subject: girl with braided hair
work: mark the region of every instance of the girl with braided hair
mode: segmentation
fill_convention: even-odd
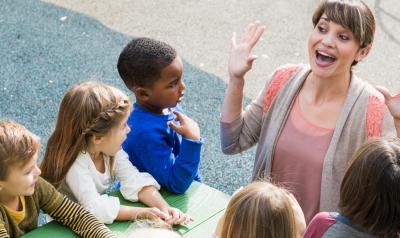
[[[92,82],[86,82],[74,86],[66,93],[61,103],[55,130],[50,137],[47,146],[44,159],[41,165],[42,175],[60,191],[83,206],[97,217],[101,221],[105,223],[111,223],[116,220],[152,219],[163,220],[169,224],[181,224],[193,219],[176,208],[171,208],[158,192],[160,186],[149,173],[140,173],[130,162],[127,155],[120,147],[130,130],[127,120],[132,108],[129,98],[121,91],[111,86],[102,83]],[[119,188],[124,198],[131,201],[140,201],[149,206],[148,208],[123,206],[117,197],[110,196],[106,194]]]

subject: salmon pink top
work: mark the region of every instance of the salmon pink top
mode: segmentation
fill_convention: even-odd
[[[272,163],[272,170],[271,174],[273,181],[283,185],[291,191],[298,201],[304,213],[307,224],[319,211],[319,207],[321,184],[321,179],[324,159],[333,135],[334,128],[323,128],[313,124],[305,117],[300,107],[299,101],[297,97],[282,131],[278,139],[275,150],[274,157]]]

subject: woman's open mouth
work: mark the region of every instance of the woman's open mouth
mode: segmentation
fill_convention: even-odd
[[[327,67],[331,65],[336,61],[336,57],[332,55],[320,50],[316,50],[316,64],[321,67]]]

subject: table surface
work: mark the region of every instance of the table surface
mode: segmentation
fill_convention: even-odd
[[[191,186],[186,193],[178,195],[170,193],[164,190],[160,191],[165,200],[172,206],[177,208],[193,217],[194,221],[187,224],[174,226],[174,230],[186,238],[210,237],[216,225],[219,218],[221,217],[230,197],[226,194],[220,191],[198,182],[193,182]],[[57,222],[53,221],[38,228],[30,232],[23,236],[25,238],[38,238],[55,237],[62,238],[79,237],[68,228]],[[124,237],[127,230],[133,223],[129,221],[115,221],[114,223],[107,225],[113,233],[120,237]],[[141,203],[137,202],[131,202],[124,199],[119,191],[110,194],[110,195],[119,197],[121,204],[133,206],[145,206]]]

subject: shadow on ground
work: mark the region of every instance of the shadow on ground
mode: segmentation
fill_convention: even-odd
[[[118,75],[116,68],[117,58],[122,48],[132,38],[111,30],[92,18],[71,11],[38,1],[15,0],[4,0],[0,6],[0,30],[1,34],[0,55],[0,119],[9,118],[22,124],[42,138],[42,155],[48,138],[54,126],[59,104],[64,93],[69,87],[76,83],[88,80],[96,80],[108,83],[118,87],[128,93]],[[185,62],[185,70],[184,77],[187,87],[187,95],[182,105],[188,115],[197,120],[201,128],[205,143],[200,170],[205,179],[205,183],[226,192],[231,193],[238,187],[248,183],[253,165],[254,150],[237,156],[226,156],[221,153],[219,139],[219,110],[225,89],[225,83],[217,77],[200,70]]]

